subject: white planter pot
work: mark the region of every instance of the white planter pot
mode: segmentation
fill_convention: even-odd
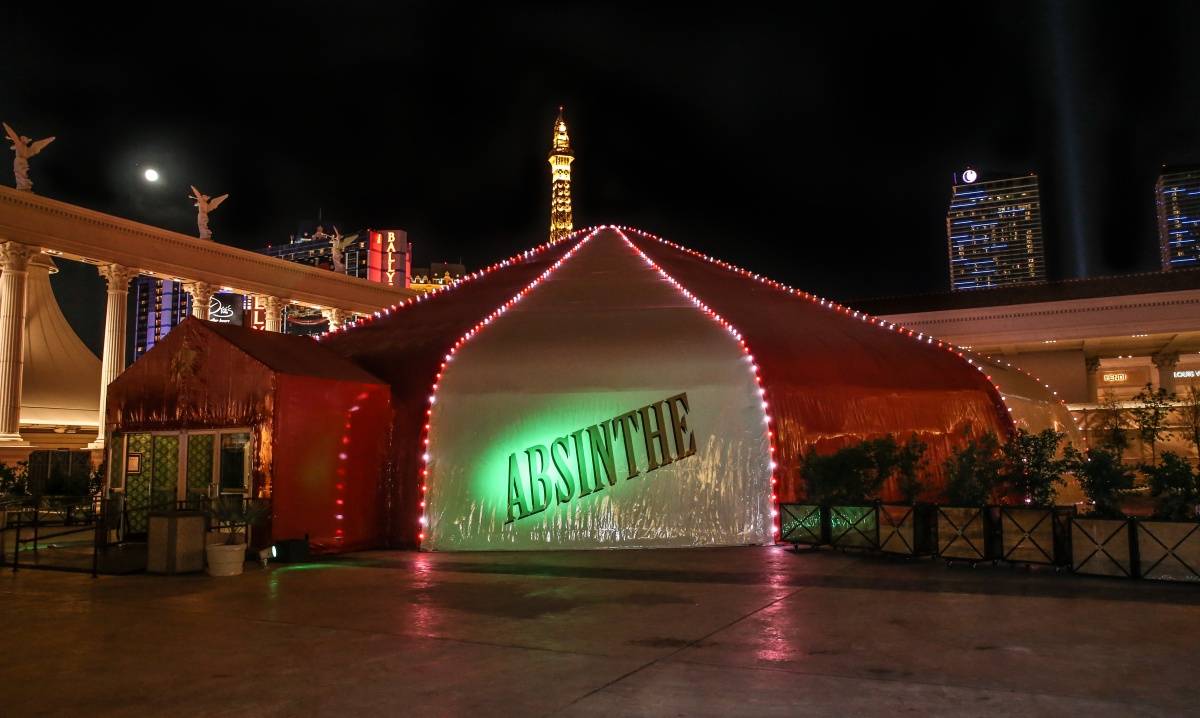
[[[207,567],[207,573],[212,576],[233,576],[242,574],[245,560],[246,544],[240,543],[231,545],[221,544],[211,544],[206,547]]]

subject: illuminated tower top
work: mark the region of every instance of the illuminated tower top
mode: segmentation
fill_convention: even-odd
[[[548,159],[551,169],[552,189],[550,225],[550,241],[557,241],[569,235],[573,228],[571,193],[571,164],[574,159],[562,106],[554,125],[552,148]]]

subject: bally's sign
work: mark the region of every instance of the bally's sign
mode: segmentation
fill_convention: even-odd
[[[688,425],[689,402],[685,392],[553,439],[548,446],[540,443],[508,457],[507,523],[533,516],[544,511],[552,504],[563,504],[617,485],[619,467],[627,481],[641,476],[643,467],[638,466],[634,447],[640,444],[645,449],[646,473],[696,454],[695,436]],[[624,466],[617,467],[615,450],[619,440],[624,456]]]

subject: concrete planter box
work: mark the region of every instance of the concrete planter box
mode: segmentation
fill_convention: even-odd
[[[879,523],[877,505],[835,506],[828,507],[829,544],[838,548],[855,548],[873,550],[879,548]]]
[[[1081,574],[1132,578],[1136,576],[1136,563],[1134,549],[1134,538],[1132,522],[1128,519],[1109,519],[1080,517],[1076,516],[1070,519],[1072,556],[1071,567],[1073,572]]]
[[[1033,508],[1001,506],[999,510],[1000,559],[1014,563],[1037,564],[1064,566],[1071,564],[1070,537],[1070,518],[1074,511],[1069,507]]]
[[[237,544],[209,544],[206,548],[206,555],[208,564],[207,569],[208,574],[212,576],[235,576],[243,573],[247,547],[245,543]]]
[[[997,512],[992,507],[962,507],[936,506],[937,537],[937,556],[949,561],[960,560],[972,563],[994,559],[994,521],[993,514]]]
[[[827,543],[826,522],[823,517],[825,513],[819,505],[813,504],[780,504],[780,516],[781,522],[780,541],[784,543],[790,543],[795,546],[802,545],[818,546]]]
[[[204,515],[198,511],[151,512],[148,517],[147,572],[165,574],[196,572],[203,571],[205,562],[206,520]]]
[[[1139,521],[1134,521],[1139,574],[1142,578],[1171,581],[1200,582],[1200,522],[1190,521]]]
[[[936,524],[934,507],[929,505],[899,505],[881,504],[878,508],[878,526],[879,536],[878,547],[882,552],[899,555],[918,556],[932,553],[936,545]]]

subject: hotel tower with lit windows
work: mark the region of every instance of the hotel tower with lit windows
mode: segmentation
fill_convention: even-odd
[[[1200,268],[1200,165],[1186,168],[1164,168],[1156,183],[1155,191],[1158,226],[1163,271]]]
[[[1023,177],[988,179],[972,168],[956,175],[947,220],[951,291],[1045,282],[1046,276],[1042,233],[1038,177],[1032,173]]]
[[[571,193],[571,164],[574,158],[563,113],[561,105],[554,127],[552,149],[548,158],[551,169],[552,190],[549,240],[554,242],[564,238],[572,232],[573,228]]]

